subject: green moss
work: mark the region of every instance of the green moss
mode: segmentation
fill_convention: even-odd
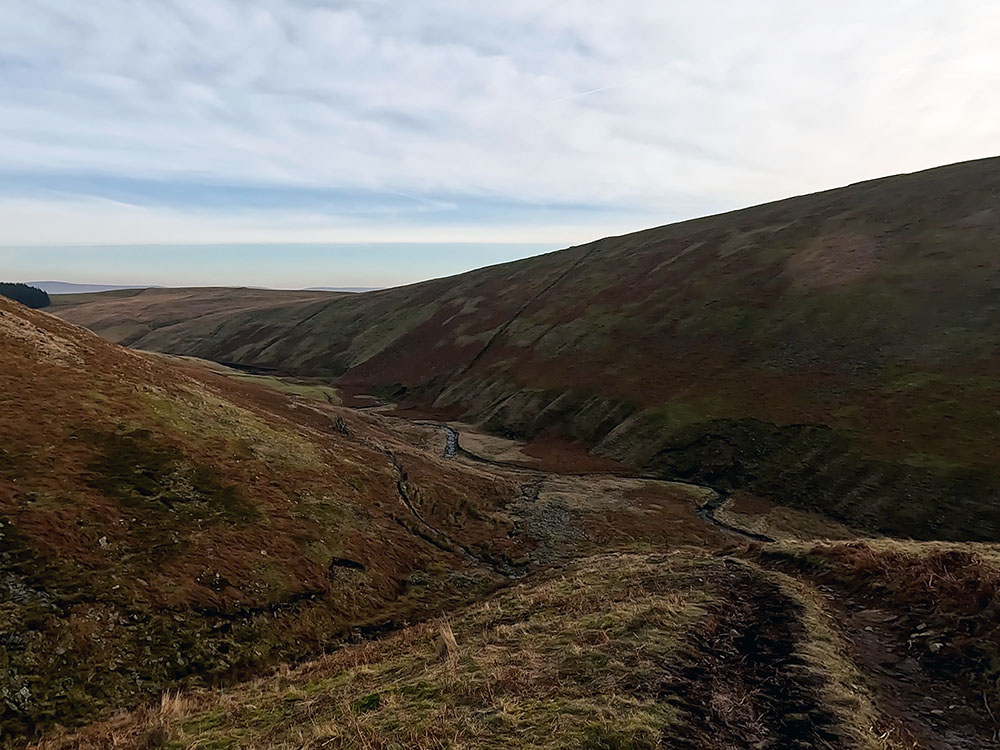
[[[381,697],[379,693],[371,693],[352,702],[351,707],[354,712],[360,714],[367,713],[379,709],[381,702]]]
[[[227,718],[219,711],[213,711],[198,715],[184,722],[181,727],[184,732],[190,734],[204,732],[223,726]]]
[[[168,512],[183,518],[200,521],[218,521],[236,524],[244,524],[260,518],[258,509],[246,499],[238,486],[224,482],[218,470],[213,467],[195,464],[170,444],[159,440],[147,429],[101,433],[93,432],[87,437],[100,447],[100,455],[89,465],[91,486],[118,500],[128,507],[161,514]]]

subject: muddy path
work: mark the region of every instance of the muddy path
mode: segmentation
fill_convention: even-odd
[[[804,622],[802,605],[785,591],[761,569],[732,558],[725,558],[719,568],[705,576],[718,594],[707,621],[682,642],[663,673],[663,684],[651,686],[654,696],[665,693],[684,720],[676,738],[676,747],[773,748],[806,750],[851,747],[840,717],[824,698],[824,689],[830,678],[804,657],[810,636]]]
[[[901,630],[899,623],[905,620],[905,613],[894,611],[876,598],[868,597],[860,598],[847,592],[836,592],[830,587],[818,583],[817,588],[825,600],[825,609],[834,614],[857,662],[862,665],[881,708],[903,726],[912,743],[923,750],[977,750],[981,748],[1000,748],[1000,725],[986,694],[975,695],[957,682],[943,680],[932,673],[923,658],[933,637],[929,628],[910,633],[908,629]]]

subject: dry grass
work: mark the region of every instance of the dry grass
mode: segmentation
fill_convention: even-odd
[[[439,659],[445,662],[450,670],[454,673],[457,668],[459,660],[459,651],[456,637],[450,622],[444,618],[439,625],[438,630],[438,655]]]
[[[335,747],[356,750],[427,750],[446,747],[465,748],[560,750],[571,747],[650,749],[670,745],[690,731],[671,691],[683,688],[690,642],[726,604],[726,592],[714,587],[723,562],[682,553],[667,555],[603,555],[518,587],[452,617],[413,627],[382,640],[348,648],[317,661],[230,689],[165,696],[158,706],[125,715],[70,736],[48,739],[35,750],[238,748],[249,750]],[[837,682],[825,694],[861,748],[889,748],[870,727],[875,723],[865,695],[849,692],[855,678],[819,612],[808,611],[809,634],[822,644],[804,646],[806,660],[820,682]],[[713,699],[733,723],[757,721],[751,703],[760,696],[729,694],[721,684]]]
[[[910,648],[923,644],[919,652],[923,665],[942,679],[963,683],[976,693],[982,693],[986,705],[1000,705],[1000,546],[993,544],[963,544],[879,539],[839,543],[788,542],[753,553],[758,557],[799,574],[805,574],[868,606],[891,610],[898,614],[894,626],[904,641],[909,637]],[[932,643],[939,644],[932,651],[926,648]]]
[[[844,728],[854,747],[887,750],[911,750],[911,745],[900,736],[897,726],[876,708],[875,699],[867,685],[867,679],[852,659],[847,656],[847,648],[824,598],[810,585],[794,577],[778,573],[768,573],[778,586],[803,606],[802,622],[809,635],[799,643],[799,654],[814,675],[822,677],[823,704],[831,708],[844,718]]]
[[[668,706],[614,687],[655,665],[703,614],[703,593],[678,585],[689,575],[691,562],[681,557],[611,556],[592,561],[533,585],[523,585],[452,618],[426,623],[377,642],[350,648],[313,663],[226,691],[164,696],[159,706],[119,717],[73,736],[40,743],[39,750],[117,748],[132,750],[148,747],[339,748],[537,747],[551,749],[585,745],[598,737],[624,743],[620,747],[648,747],[676,719]]]

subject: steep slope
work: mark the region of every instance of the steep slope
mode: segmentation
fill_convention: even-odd
[[[490,511],[520,494],[517,486],[494,473],[456,465],[397,440],[378,420],[330,407],[314,408],[268,389],[242,384],[195,366],[172,366],[165,359],[124,349],[48,315],[0,299],[0,669],[0,747],[28,738],[54,724],[71,725],[156,696],[171,687],[229,681],[280,661],[301,658],[347,639],[472,599],[508,580],[499,570],[507,556],[523,556],[529,540],[511,540]],[[439,515],[467,534],[462,542],[426,530],[439,524]],[[463,550],[475,544],[481,559]]]
[[[302,375],[337,377],[343,386],[479,421],[497,432],[528,437],[553,434],[585,443],[594,451],[661,474],[749,492],[791,505],[823,511],[854,526],[923,539],[1000,540],[1000,446],[990,440],[1000,401],[1000,159],[989,159],[904,175],[600,241],[552,254],[399,289],[184,322],[133,340],[135,346],[280,369]]]

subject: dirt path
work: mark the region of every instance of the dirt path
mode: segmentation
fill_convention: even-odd
[[[877,601],[860,602],[850,595],[835,595],[829,587],[819,586],[830,612],[834,613],[844,635],[849,642],[856,662],[863,667],[881,708],[903,726],[916,746],[924,750],[975,750],[1000,747],[1000,724],[988,714],[991,710],[987,702],[977,706],[959,685],[932,675],[920,661],[927,648],[926,639],[907,637],[896,624],[901,619],[900,613],[880,608]]]
[[[708,622],[680,647],[665,671],[661,691],[678,697],[671,701],[684,717],[684,727],[674,746],[681,748],[770,748],[783,750],[850,747],[849,741],[842,735],[841,720],[825,702],[822,689],[829,676],[820,673],[801,656],[808,635],[802,619],[803,607],[757,568],[728,558],[719,570],[710,574],[710,582],[719,595]]]

